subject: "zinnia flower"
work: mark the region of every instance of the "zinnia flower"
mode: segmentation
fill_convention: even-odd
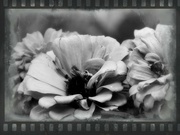
[[[171,60],[173,56],[174,60],[173,54],[168,53],[170,47],[173,48],[174,44],[172,27],[163,25],[157,25],[156,30],[147,27],[140,30],[135,30],[134,34],[135,38],[134,40],[128,40],[121,44],[127,47],[132,51],[127,60],[129,70],[127,76],[127,80],[132,86],[129,91],[130,95],[133,96],[134,103],[137,108],[143,106],[144,112],[147,117],[153,117],[157,116],[162,119],[172,119],[173,117],[174,106],[175,102],[174,85],[172,70],[173,66]]]
[[[32,60],[38,55],[43,52],[54,57],[52,51],[50,51],[50,43],[55,39],[64,35],[65,34],[61,31],[63,30],[56,31],[55,29],[50,28],[48,29],[47,29],[44,35],[44,36],[38,31],[31,34],[27,34],[27,36],[26,37],[22,39],[22,42],[18,42],[13,49],[12,57],[11,62],[9,69],[10,81],[10,89],[14,90],[13,91],[14,97],[14,101],[16,108],[15,108],[17,113],[28,113],[30,108],[32,108],[29,106],[25,107],[27,103],[28,102],[32,99],[30,96],[26,96],[21,93],[17,93],[17,89],[18,89],[20,84],[24,79],[28,70]]]
[[[30,117],[36,120],[47,120],[49,117],[55,120],[60,120],[70,118],[84,119],[88,119],[92,117],[96,107],[100,108],[106,111],[115,110],[119,107],[127,103],[126,96],[122,93],[123,89],[123,84],[122,82],[125,78],[127,70],[125,63],[121,60],[128,55],[128,49],[120,45],[115,39],[108,37],[101,36],[97,36],[81,35],[75,34],[73,35],[67,36],[55,39],[53,43],[53,51],[56,57],[55,61],[50,57],[46,54],[41,54],[34,59],[21,86],[18,90],[24,92],[24,94],[29,95],[38,100],[38,105],[31,110]]]

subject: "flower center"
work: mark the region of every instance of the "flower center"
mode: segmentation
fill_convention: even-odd
[[[163,62],[156,62],[152,64],[150,68],[151,68],[151,72],[152,71],[159,76],[163,75],[163,73],[164,75],[166,71],[165,68],[164,64],[161,63]]]
[[[96,93],[95,86],[93,88],[89,89],[87,88],[87,84],[89,80],[92,76],[92,74],[91,74],[87,71],[81,73],[75,66],[73,66],[71,72],[71,78],[68,79],[67,86],[67,95],[81,94],[84,97],[82,98],[87,98],[93,96],[95,96]]]

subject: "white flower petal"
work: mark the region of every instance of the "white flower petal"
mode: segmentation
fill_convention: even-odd
[[[90,73],[91,70],[95,70],[97,72],[103,65],[105,61],[103,59],[99,58],[94,58],[87,60],[84,64],[83,68],[84,70],[88,70]]]
[[[105,59],[112,54],[115,58],[115,51],[121,55],[121,54],[125,53],[125,51],[121,53],[118,52],[117,49],[113,49],[120,46],[118,42],[114,39],[109,37],[99,36],[80,35],[76,34],[77,35],[72,35],[67,37],[63,37],[58,39],[55,39],[53,46],[53,50],[55,54],[58,58],[61,64],[63,69],[64,69],[70,74],[71,69],[74,65],[75,66],[81,71],[86,61],[92,58],[100,58]],[[123,48],[127,50],[127,48],[125,47],[119,47],[122,48]],[[121,59],[120,55],[119,57],[118,58]],[[123,51],[120,49],[119,49],[119,50]],[[113,47],[112,45],[113,43]],[[116,58],[117,59],[117,55]]]
[[[93,36],[85,35],[78,35],[77,33],[77,37],[80,39],[81,43],[79,43],[79,47],[80,45],[79,49],[80,49],[82,54],[81,55],[81,63],[82,65],[80,66],[83,66],[85,62],[89,59],[94,58],[92,56],[94,48],[92,44],[92,39],[91,41],[92,37]]]
[[[34,120],[39,121],[47,120],[49,118],[48,111],[48,110],[43,108],[38,105],[36,106],[31,110],[30,114],[30,118]]]
[[[102,45],[98,44],[96,44],[97,48],[96,46],[95,49],[93,53],[93,56],[91,57],[96,58],[104,58],[106,53],[106,47]],[[96,37],[96,39],[97,39],[97,38]],[[96,40],[96,42],[97,42],[97,41]]]
[[[148,87],[149,86],[157,80],[156,78],[153,78],[146,81],[143,81],[138,83],[138,89],[139,91],[144,90],[144,88]]]
[[[39,32],[35,32],[31,34],[27,34],[27,36],[22,40],[24,44],[31,53],[36,54],[38,53],[38,48],[42,47],[44,39],[41,33],[38,31]]]
[[[76,100],[79,100],[83,98],[81,94],[74,94],[76,95],[62,96],[56,96],[54,97],[55,101],[59,104],[68,104]]]
[[[42,53],[41,54],[40,53],[37,57],[30,62],[33,64],[44,64],[44,66],[48,66],[48,67],[53,69],[54,71],[56,68],[56,67],[54,63],[53,64],[53,60],[49,55]]]
[[[25,90],[24,90],[27,95],[28,93],[33,95],[32,93],[36,92],[41,94],[44,95],[42,94],[47,94],[62,95],[66,95],[66,92],[62,90],[52,86],[48,84],[35,79],[36,78],[34,78],[27,76],[26,77],[24,81]],[[34,97],[37,98],[39,97]]]
[[[82,108],[86,110],[90,109],[89,108],[87,101],[87,99],[81,99],[83,100],[79,100],[79,103]]]
[[[131,96],[137,93],[138,91],[138,85],[133,85],[129,90],[129,92],[130,96]]]
[[[130,55],[128,64],[126,65],[130,68],[131,67],[133,63],[139,64],[142,65],[148,66],[148,63],[144,60],[142,55],[138,49],[136,48],[135,48]]]
[[[52,28],[48,28],[45,33],[44,35],[44,39],[45,43],[52,42],[54,41],[52,40],[56,40],[54,39],[58,38],[63,34],[61,29],[58,31],[56,31],[56,30]]]
[[[144,59],[149,62],[158,62],[162,60],[160,58],[157,54],[153,53],[147,53]]]
[[[155,100],[159,101],[166,98],[165,97],[167,91],[169,87],[169,84],[168,83],[163,85],[157,84],[151,84],[151,87],[147,87],[146,89],[140,91],[136,94],[136,98],[139,102],[143,102],[144,97],[147,95],[151,94],[151,95],[154,99]]]
[[[56,104],[56,101],[54,100],[54,96],[46,96],[41,98],[40,98],[38,102],[38,104],[42,107],[47,109],[51,107]]]
[[[51,111],[49,111],[49,116],[53,119],[57,121],[59,121],[68,116],[72,114],[73,114],[75,109],[68,106],[63,106],[65,105],[61,106],[56,106],[51,109]]]
[[[141,53],[146,54],[150,52],[150,51],[145,43],[140,40],[142,39],[136,38],[133,40],[133,42],[137,47],[136,46],[137,50],[139,50]]]
[[[87,119],[91,118],[95,109],[95,107],[94,103],[92,103],[89,110],[77,109],[76,109],[74,113],[74,117],[76,117],[78,119],[84,120],[82,119]]]
[[[13,48],[15,52],[15,53],[12,54],[12,58],[14,58],[16,60],[21,59],[23,55],[24,56],[30,56],[31,52],[29,52],[29,51],[26,47],[22,42],[18,42],[14,48]]]
[[[122,61],[117,61],[116,64],[117,66],[116,71],[116,75],[125,75],[127,73],[127,69],[126,64]]]
[[[169,88],[169,83],[165,84],[166,85],[159,87],[161,88],[157,87],[153,89],[156,89],[156,91],[153,91],[151,94],[154,99],[159,101],[163,99],[165,99],[166,93]],[[158,91],[158,89],[159,89],[159,90]]]
[[[115,71],[117,67],[115,62],[113,61],[106,61],[99,71],[97,73],[92,76],[87,85],[88,88],[91,88],[94,82],[96,82],[96,81],[100,75],[101,75],[107,72],[114,71]]]
[[[136,85],[141,81],[134,79],[129,76],[129,74],[127,74],[126,79],[126,80],[131,86]]]
[[[79,36],[74,35],[73,36],[65,37],[63,37],[59,39],[57,39],[54,41],[53,50],[55,54],[58,58],[62,64],[63,68],[70,74],[71,69],[74,65],[75,66],[80,70],[82,70],[82,66],[81,59],[82,51],[83,51],[81,46],[81,42],[80,38],[77,37]]]
[[[111,100],[106,102],[105,104],[109,106],[118,106],[118,107],[123,105],[127,103],[127,100],[125,95],[118,93],[113,93],[112,99]]]
[[[128,40],[123,41],[121,44],[121,46],[124,46],[128,48],[128,50],[133,50],[136,46],[133,42],[133,41],[128,39]]]
[[[129,76],[134,79],[139,80],[148,80],[154,78],[154,74],[150,69],[148,66],[141,65],[137,64],[133,64],[129,72]]]
[[[148,110],[153,108],[154,104],[154,99],[151,95],[147,95],[144,99],[144,106],[145,110]]]
[[[114,83],[116,81],[120,81],[120,77],[115,75],[115,71],[111,71],[107,72],[103,73],[105,74],[100,75],[96,81],[98,81],[97,86],[97,88],[101,88],[99,87],[107,84]]]
[[[157,80],[160,84],[164,84],[173,80],[173,76],[170,72],[169,74],[159,77]]]
[[[113,50],[109,55],[109,59],[107,60],[111,60],[116,62],[119,61],[123,60],[123,58],[125,58],[129,53],[128,48],[127,48],[123,46],[120,46],[113,49]]]
[[[44,64],[38,63],[32,63],[27,74],[30,76],[33,76],[31,77],[35,78],[40,81],[50,85],[57,88],[58,89],[62,90],[63,92],[65,89],[66,85],[65,81],[66,79],[60,75],[58,75],[58,73],[56,71],[49,67]]]
[[[106,89],[104,89],[100,91],[97,95],[93,97],[89,97],[90,100],[96,101],[102,103],[103,103],[110,100],[112,97],[112,92]]]
[[[134,36],[137,38],[146,37],[148,37],[154,34],[155,32],[155,30],[151,28],[147,27],[144,28],[139,30],[135,30],[134,32]]]
[[[76,120],[76,119],[73,114],[71,114],[67,116],[60,120],[63,121],[67,122],[67,121],[71,122]]]
[[[99,51],[100,48],[105,47],[106,54],[110,54],[113,50],[116,50],[113,48],[116,48],[120,46],[120,44],[113,38],[106,36],[108,37],[102,36],[91,36],[91,39],[93,48],[95,48],[95,50],[93,52]],[[106,55],[104,55],[103,59],[104,59]],[[93,57],[95,57],[94,54]],[[93,39],[94,37],[94,41]],[[97,55],[96,57],[98,57]]]
[[[51,57],[52,60],[55,61],[55,57],[56,57],[53,51],[48,51],[46,54]]]
[[[104,85],[98,88],[96,91],[98,94],[101,90],[106,89],[107,89],[113,92],[118,92],[123,90],[123,86],[122,86],[121,82],[116,81],[116,82],[111,83],[107,85]]]
[[[142,42],[144,42],[147,46],[150,52],[157,53],[155,54],[159,55],[160,58],[163,58],[163,53],[162,46],[155,36],[156,35],[152,35],[144,38],[141,38]]]

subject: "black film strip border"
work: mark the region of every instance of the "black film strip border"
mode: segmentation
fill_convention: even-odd
[[[116,123],[116,122],[112,124],[108,123],[64,123],[58,123],[60,124],[54,123],[10,123],[5,123],[2,128],[3,132],[41,132],[45,131],[50,132],[54,131],[61,132],[91,132],[89,131],[98,132],[126,132],[126,131],[130,132],[134,132],[138,131],[143,132],[149,131],[147,132],[177,132],[175,133],[179,132],[180,134],[180,124],[168,123],[137,123]]]
[[[50,132],[54,131],[61,132],[91,132],[89,131],[98,132],[124,132],[137,132],[139,131],[144,132],[148,131],[153,133],[154,132],[160,132],[165,133],[170,132],[178,132],[180,135],[180,123],[176,124],[177,123],[148,123],[144,122],[140,123],[121,123],[115,122],[111,124],[109,123],[54,123],[23,123],[19,122],[17,123],[13,122],[15,123],[5,123],[0,127],[0,131],[7,132],[20,132],[18,131],[25,132],[42,132],[46,131]],[[3,0],[3,3],[4,7],[9,8],[63,8],[138,8],[173,8],[180,7],[180,0]]]
[[[138,8],[136,7],[143,8],[171,8],[180,7],[180,0],[3,0],[3,3],[4,7],[13,8],[49,8],[72,8]]]

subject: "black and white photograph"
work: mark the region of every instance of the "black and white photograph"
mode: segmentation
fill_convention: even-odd
[[[176,121],[176,84],[175,71],[176,49],[176,13],[174,9],[95,9],[91,10],[71,9],[6,9],[6,36],[5,40],[8,44],[5,49],[6,69],[5,110],[5,121],[36,121],[40,122],[53,121],[146,121]]]

